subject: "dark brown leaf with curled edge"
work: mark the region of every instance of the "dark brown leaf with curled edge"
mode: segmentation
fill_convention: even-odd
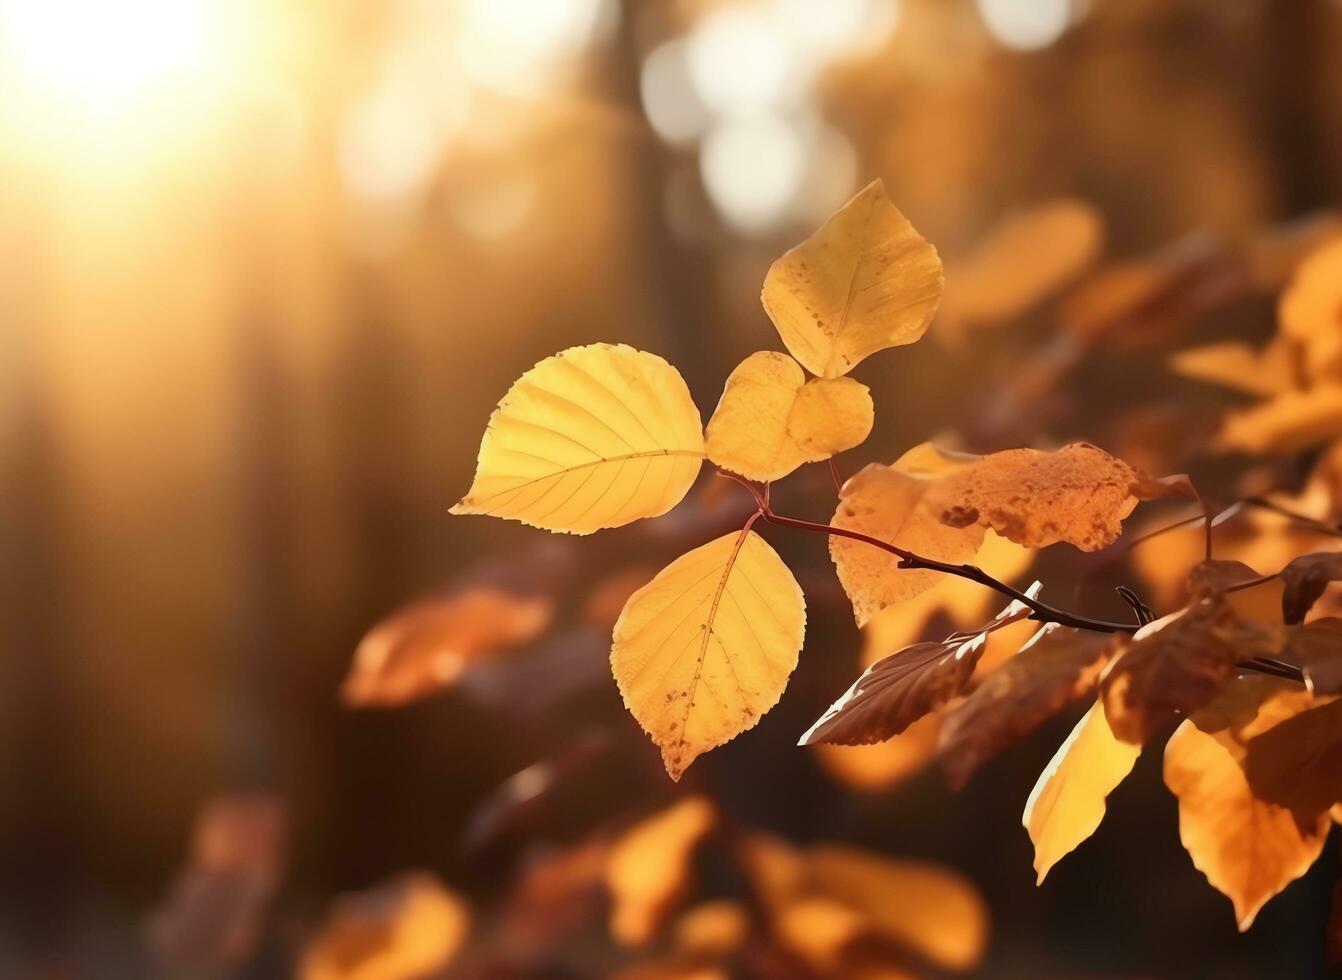
[[[167,900],[147,924],[148,941],[157,958],[169,967],[207,969],[238,963],[251,954],[259,937],[263,916],[278,885],[287,852],[286,814],[280,801],[263,793],[220,796],[207,803],[196,819],[189,863],[176,877]]]
[[[1322,552],[1295,557],[1279,573],[1284,585],[1282,600],[1282,611],[1285,622],[1289,624],[1300,623],[1323,594],[1329,583],[1342,580],[1342,552]]]
[[[1259,798],[1305,815],[1321,813],[1342,801],[1342,699],[1316,707],[1292,717],[1248,741],[1244,763],[1245,774],[1255,795]]]
[[[1275,651],[1279,646],[1264,625],[1240,619],[1226,603],[1212,599],[1203,599],[1175,619],[1158,621],[1138,632],[1128,649],[1112,664],[1101,681],[1101,697],[1108,722],[1116,737],[1133,744],[1144,744],[1159,728],[1208,704],[1234,675],[1236,661]]]
[[[1090,552],[1110,544],[1121,532],[1121,523],[1137,504],[1132,488],[1140,476],[1130,465],[1087,443],[1073,443],[1051,453],[1025,448],[994,453],[943,477],[927,490],[926,503],[942,522],[954,528],[980,524],[1025,547],[1040,548],[1063,541]]]
[[[916,721],[963,692],[985,648],[988,632],[1026,617],[1030,611],[1021,603],[1012,601],[995,619],[976,632],[954,634],[943,641],[918,643],[893,653],[871,665],[801,738],[798,744],[872,745],[902,733]],[[1033,597],[1038,592],[1038,582],[1026,593]]]
[[[1342,695],[1342,618],[1327,617],[1309,623],[1288,628],[1285,645],[1280,655],[1280,659],[1299,667],[1308,690],[1316,696]]]
[[[966,699],[947,713],[939,737],[938,755],[951,785],[960,789],[983,763],[1027,734],[1073,699],[1091,689],[1100,669],[1118,642],[1116,636],[1048,623],[1016,655],[990,674]]]

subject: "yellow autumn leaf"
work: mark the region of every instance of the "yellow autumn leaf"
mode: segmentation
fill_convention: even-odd
[[[647,943],[654,937],[689,887],[692,853],[717,822],[716,810],[706,798],[696,796],[686,798],[636,824],[624,833],[611,847],[604,878],[611,895],[610,930],[615,939],[624,945],[635,946]]]
[[[1327,442],[1342,434],[1342,383],[1324,382],[1304,390],[1285,391],[1272,398],[1227,414],[1216,437],[1216,447],[1222,451],[1239,450],[1252,454],[1289,454]]]
[[[721,467],[762,482],[782,478],[804,463],[822,460],[861,443],[870,432],[874,418],[873,402],[866,386],[850,378],[823,378],[807,381],[801,367],[790,356],[766,350],[748,356],[729,376],[721,399],[707,427],[705,448],[709,459]]]
[[[1342,324],[1338,318],[1337,312],[1342,301],[1342,237],[1333,237],[1310,252],[1299,265],[1288,288],[1283,292],[1279,300],[1278,313],[1281,334],[1301,344],[1304,348],[1306,369],[1311,377],[1336,376],[1339,364],[1342,360]]]
[[[1275,339],[1260,350],[1242,341],[1225,341],[1180,351],[1170,358],[1170,369],[1184,377],[1206,382],[1240,392],[1267,397],[1289,390],[1294,383],[1291,347],[1279,339]]]
[[[615,626],[610,663],[625,705],[659,747],[668,773],[676,780],[699,754],[723,744],[751,727],[778,701],[797,662],[805,631],[805,601],[795,578],[773,549],[751,529],[731,532],[678,558],[629,599]]]
[[[813,374],[827,378],[841,377],[867,356],[883,349],[915,342],[924,334],[936,310],[942,291],[942,265],[935,248],[920,236],[887,197],[879,179],[862,190],[808,239],[788,251],[771,266],[762,289],[762,302],[790,353]]]
[[[1026,804],[1022,821],[1030,836],[1035,850],[1034,864],[1040,884],[1055,864],[1095,832],[1104,817],[1106,798],[1131,771],[1140,752],[1139,746],[1120,741],[1110,729],[1101,705],[1097,702],[1078,723],[1041,774]]]
[[[661,357],[623,345],[595,344],[568,349],[540,362],[514,383],[492,414],[480,448],[474,481],[466,496],[450,510],[455,514],[481,514],[513,519],[548,530],[583,534],[666,513],[683,499],[698,474],[704,454],[701,418],[681,375]]]
[[[840,844],[819,844],[806,851],[808,867],[817,890],[868,916],[871,932],[916,951],[938,966],[949,970],[969,970],[978,964],[986,947],[989,918],[985,902],[973,884],[951,869],[921,861],[898,860]]]
[[[1075,199],[1062,198],[1046,201],[1008,215],[985,235],[972,254],[962,261],[948,265],[946,295],[938,328],[944,324],[953,333],[964,327],[988,326],[1015,319],[1057,292],[1094,262],[1104,241],[1103,218],[1091,204]]]
[[[973,558],[985,538],[985,528],[975,524],[959,528],[947,526],[926,503],[926,496],[935,481],[912,475],[895,466],[871,464],[845,482],[832,523],[836,527],[859,532],[925,557],[948,562],[966,562]],[[829,548],[841,583],[851,601],[858,626],[866,625],[878,612],[917,596],[942,580],[945,574],[929,569],[899,569],[899,558],[868,543],[832,535]]]
[[[343,896],[336,901],[324,926],[306,945],[297,975],[303,980],[405,980],[440,973],[455,959],[469,935],[471,916],[467,903],[428,872],[412,872],[366,892]]]
[[[1239,929],[1247,930],[1264,904],[1309,869],[1321,853],[1331,822],[1326,811],[1304,820],[1290,810],[1255,798],[1228,736],[1208,734],[1197,727],[1192,720],[1185,720],[1165,745],[1164,774],[1166,785],[1179,800],[1179,835],[1195,866],[1207,876],[1208,882],[1232,900]]]

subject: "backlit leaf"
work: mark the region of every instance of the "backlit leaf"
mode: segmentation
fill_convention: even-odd
[[[990,674],[963,701],[947,712],[939,738],[939,755],[952,787],[961,787],[986,760],[1035,729],[1073,699],[1089,691],[1115,641],[1114,636],[1048,623],[1018,652]]]
[[[585,534],[666,513],[682,500],[697,476],[704,455],[701,417],[680,374],[661,357],[622,345],[595,344],[570,348],[539,363],[515,383],[492,414],[480,449],[475,478],[466,496],[451,509],[454,514],[483,514],[513,519],[548,530]]]
[[[927,505],[945,525],[963,529],[977,524],[989,528],[1025,547],[1041,548],[1062,540],[1089,552],[1111,543],[1121,533],[1121,521],[1131,512],[1137,501],[1130,489],[1139,476],[1128,464],[1087,443],[1074,443],[1052,453],[1023,448],[994,453],[937,480],[927,492]]]
[[[907,473],[898,466],[870,464],[844,483],[832,525],[861,533],[928,558],[959,564],[973,558],[985,538],[982,526],[948,527],[927,504],[926,497],[936,481]],[[850,599],[858,625],[864,625],[881,610],[905,601],[941,582],[945,574],[930,569],[899,569],[899,558],[868,543],[832,535],[829,548],[841,583]]]
[[[1094,833],[1105,815],[1107,797],[1131,771],[1140,753],[1140,747],[1118,740],[1109,727],[1102,706],[1097,702],[1078,723],[1041,774],[1027,801],[1022,821],[1030,836],[1035,850],[1034,864],[1040,884],[1054,865]]]
[[[754,725],[779,699],[799,656],[805,629],[805,601],[794,577],[773,549],[752,530],[729,533],[680,557],[630,598],[615,626],[610,662],[625,705],[660,748],[668,773],[676,780],[699,754],[725,743]]]
[[[788,251],[770,267],[762,292],[762,302],[790,353],[813,374],[828,378],[843,376],[871,353],[916,341],[924,334],[936,309],[942,290],[942,266],[936,251],[889,201],[879,180],[862,190],[807,240]]]
[[[820,378],[807,381],[799,364],[785,354],[768,351],[751,354],[728,377],[723,395],[707,427],[705,447],[709,458],[719,466],[755,480],[766,482],[782,478],[804,463],[822,460],[861,443],[871,431],[874,416],[871,396],[865,385],[848,378]]]
[[[1165,746],[1164,782],[1179,800],[1180,837],[1195,866],[1207,876],[1209,882],[1233,901],[1239,929],[1247,930],[1264,903],[1305,872],[1320,855],[1331,822],[1327,812],[1318,813],[1312,820],[1301,820],[1290,810],[1256,799],[1238,761],[1224,742],[1225,737],[1208,734],[1186,719]]]
[[[688,797],[635,825],[615,842],[609,853],[605,876],[612,900],[610,927],[612,935],[622,944],[632,946],[642,945],[653,939],[689,888],[692,853],[716,823],[716,810],[704,797]]]

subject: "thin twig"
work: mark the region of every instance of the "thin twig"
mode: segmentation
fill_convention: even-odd
[[[990,575],[976,566],[965,564],[954,564],[926,558],[874,537],[844,528],[779,515],[767,508],[763,513],[764,520],[771,524],[860,541],[899,557],[901,568],[933,570],[979,583],[1021,603],[1032,611],[1031,618],[1043,622],[1051,622],[1088,630],[1111,633],[1133,633],[1138,628],[1132,625],[1090,618],[1058,609],[1031,597]]]
[[[1302,514],[1262,497],[1250,497],[1243,500],[1244,504],[1273,512],[1314,530],[1327,535],[1342,537],[1342,525],[1322,521]]]

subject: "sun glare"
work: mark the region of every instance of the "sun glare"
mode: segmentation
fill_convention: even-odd
[[[210,0],[118,0],[114,4],[97,0],[0,0],[0,50],[17,83],[56,107],[101,116],[118,113],[154,90],[175,85],[195,74],[208,51]]]

